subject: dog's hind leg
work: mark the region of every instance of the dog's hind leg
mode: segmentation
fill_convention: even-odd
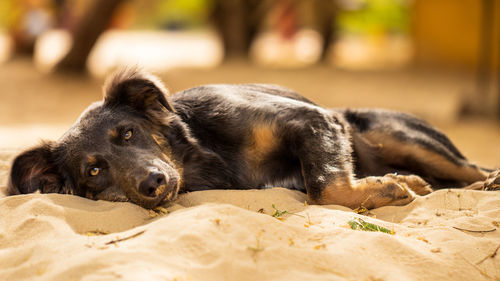
[[[432,149],[422,143],[421,139],[417,140],[382,130],[365,131],[365,135],[353,131],[349,131],[349,127],[340,116],[334,113],[330,116],[326,116],[314,111],[304,112],[288,125],[293,125],[283,130],[285,142],[294,147],[294,153],[300,161],[302,178],[311,202],[319,204],[335,204],[355,208],[361,207],[374,208],[390,205],[404,205],[410,203],[417,195],[424,195],[432,192],[431,186],[419,176],[439,182],[454,182],[467,184],[486,179],[488,173],[469,163],[455,151],[449,152],[457,155],[448,156],[444,153],[435,152],[443,147]],[[351,142],[355,137],[349,133],[358,134],[357,139],[365,143],[364,149],[373,157],[368,157],[372,163],[364,163],[371,168],[370,174],[366,172],[355,177],[356,156],[361,151],[354,143],[354,151]]]
[[[352,130],[355,151],[367,151],[368,153],[357,153],[357,159],[361,167],[360,173],[371,174],[380,174],[393,173],[418,175],[431,184],[434,189],[454,187],[465,187],[471,189],[482,189],[481,184],[475,182],[484,182],[493,170],[481,168],[469,162],[458,150],[444,134],[422,121],[406,114],[384,111],[345,111],[346,118],[353,126]]]
[[[294,151],[300,161],[302,176],[310,201],[317,204],[334,204],[346,206],[352,208],[364,207],[369,208],[375,208],[388,205],[405,205],[412,201],[415,197],[414,187],[418,194],[426,194],[432,191],[424,181],[417,177],[401,176],[395,175],[375,176],[356,179],[353,172],[351,143],[346,124],[339,118],[334,116],[330,117],[318,114],[318,112],[311,112],[301,115],[303,122],[294,122],[294,129],[284,130],[291,133],[292,138],[287,140],[296,150]]]

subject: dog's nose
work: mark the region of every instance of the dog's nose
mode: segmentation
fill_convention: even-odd
[[[150,172],[146,179],[141,182],[139,186],[139,192],[144,195],[150,197],[156,197],[156,190],[161,186],[166,184],[166,179],[164,174],[159,172],[154,171],[156,172]]]

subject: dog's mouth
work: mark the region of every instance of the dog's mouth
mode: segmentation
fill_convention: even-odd
[[[171,174],[169,175],[163,175],[169,179],[165,184],[160,185],[152,195],[153,196],[148,195],[144,197],[150,197],[155,198],[159,200],[158,204],[162,203],[166,203],[176,198],[179,189],[178,178]]]
[[[149,209],[170,202],[176,198],[180,188],[180,177],[178,172],[169,165],[160,160],[154,162],[155,165],[149,168],[150,174],[146,179],[144,179],[138,184],[134,188],[125,190],[125,194],[128,199],[134,203],[139,205],[144,208]]]
[[[177,195],[179,188],[178,179],[172,179],[165,184],[158,186],[154,192],[146,195],[141,193],[136,189],[129,190],[125,192],[127,198],[132,202],[142,207],[147,209],[151,209],[159,205],[165,204],[175,199]]]

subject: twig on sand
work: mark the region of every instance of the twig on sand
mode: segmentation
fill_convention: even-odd
[[[485,277],[489,279],[487,280],[493,280],[493,278],[489,275],[482,269],[476,264],[474,264],[467,259],[461,255],[460,255],[464,261],[465,261],[474,268]]]
[[[112,240],[104,244],[107,245],[116,244],[116,243],[131,239],[143,234],[146,231],[144,230],[143,230],[139,232],[134,234],[133,235],[118,239]]]
[[[453,226],[453,228],[458,230],[467,232],[476,233],[486,233],[496,231],[496,228],[485,230],[471,230],[457,227]]]
[[[110,233],[105,231],[99,230],[95,230],[93,231],[89,231],[85,233],[85,235],[90,237],[91,236],[95,236],[106,235]]]

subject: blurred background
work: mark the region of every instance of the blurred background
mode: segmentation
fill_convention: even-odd
[[[273,83],[291,88],[325,107],[382,107],[408,112],[425,119],[448,134],[467,157],[482,165],[500,168],[500,1],[492,0],[163,0],[0,0],[0,149],[13,150],[35,144],[41,139],[57,139],[90,103],[102,97],[101,86],[105,76],[122,65],[138,65],[160,76],[172,92],[207,83]]]

